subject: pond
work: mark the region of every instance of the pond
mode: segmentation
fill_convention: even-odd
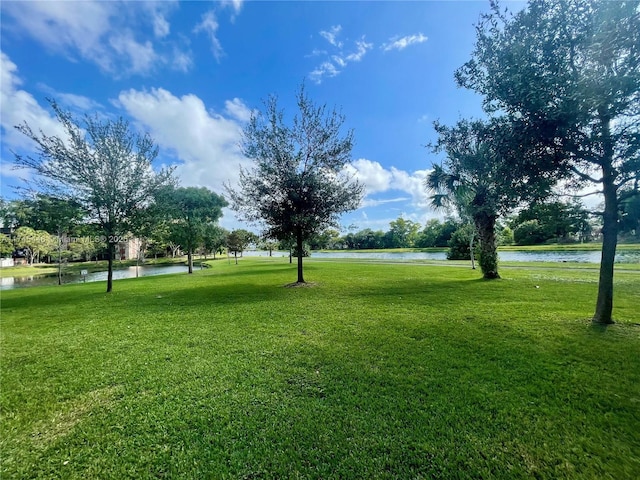
[[[137,267],[133,266],[126,268],[113,270],[113,280],[176,273],[185,273],[189,270],[186,265],[172,265],[170,266],[141,266]],[[38,275],[0,278],[0,290],[5,290],[17,288],[36,286],[54,285],[58,285],[58,278],[56,273],[51,275]],[[107,271],[88,273],[84,279],[80,274],[66,275],[62,277],[63,284],[104,281],[106,282],[107,278]]]
[[[575,262],[600,264],[601,251],[558,250],[560,251],[502,251],[498,253],[500,261],[519,262]],[[446,260],[446,252],[386,252],[346,251],[344,252],[315,252],[311,253],[311,258],[336,258],[394,260]],[[640,263],[640,250],[625,250],[617,252],[616,263]]]

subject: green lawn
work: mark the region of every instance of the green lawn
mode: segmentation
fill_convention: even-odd
[[[470,269],[408,264],[395,265],[308,261],[304,273],[313,288],[282,288],[295,279],[295,267],[282,258],[242,259],[239,265],[220,260],[198,273],[115,281],[113,294],[105,294],[103,282],[2,292],[1,341],[0,440],[1,478],[277,478],[426,478],[555,478],[634,479],[640,475],[640,273],[631,271],[616,272],[615,325],[599,329],[590,324],[597,288],[597,271],[511,268],[502,270],[503,280],[486,282]]]

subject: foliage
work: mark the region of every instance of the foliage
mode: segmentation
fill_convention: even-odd
[[[226,245],[228,232],[227,230],[214,223],[207,223],[204,228],[202,245],[203,245],[205,252],[209,252],[213,253],[215,259],[216,254],[221,254]]]
[[[327,111],[325,106],[318,107],[307,97],[303,85],[297,95],[298,112],[290,126],[285,123],[283,112],[278,109],[276,97],[270,97],[265,106],[265,111],[252,117],[243,134],[242,147],[244,155],[254,161],[255,166],[249,170],[241,169],[238,190],[227,187],[233,209],[246,221],[259,222],[265,226],[265,235],[271,238],[295,241],[300,252],[305,241],[329,227],[336,226],[339,215],[358,207],[364,187],[345,174],[345,166],[349,164],[353,140],[353,131],[341,135],[344,116],[335,110]],[[302,256],[298,256],[298,283],[304,283]]]
[[[224,198],[204,187],[166,187],[159,193],[157,208],[163,212],[170,232],[169,236],[174,243],[179,244],[188,255],[188,267],[189,273],[193,273],[193,254],[199,246],[203,243],[207,224],[215,223],[222,215],[222,208],[229,205]]]
[[[526,220],[518,224],[513,231],[513,236],[514,242],[518,245],[534,245],[544,243],[548,238],[545,234],[544,229],[536,218],[531,220]]]
[[[538,162],[541,170],[561,169],[572,174],[574,186],[591,185],[602,191],[604,197],[602,262],[597,301],[593,322],[611,324],[613,303],[613,267],[617,242],[619,205],[625,186],[637,181],[640,174],[640,15],[636,2],[611,2],[592,0],[530,0],[526,8],[514,15],[506,14],[495,4],[477,27],[477,40],[472,59],[455,73],[459,85],[472,89],[484,96],[484,106],[487,111],[505,113],[521,132],[523,158],[550,157],[551,163]]]
[[[472,219],[480,244],[480,255],[479,262],[484,278],[488,279],[499,278],[498,269],[497,245],[495,233],[497,219],[500,214],[505,214],[532,196],[544,195],[548,188],[548,182],[543,178],[537,178],[533,176],[523,179],[524,168],[514,168],[514,162],[518,157],[509,150],[518,138],[510,136],[513,132],[511,124],[503,119],[494,119],[488,122],[461,120],[453,127],[447,127],[435,121],[434,126],[438,135],[438,141],[433,147],[434,152],[443,152],[447,155],[442,165],[436,165],[426,180],[426,186],[432,193],[432,204],[438,208],[454,204],[461,216]]]
[[[451,218],[447,218],[444,222],[441,222],[437,219],[432,219],[427,222],[423,230],[419,235],[415,246],[420,248],[439,247],[446,247],[449,241],[456,230],[461,227],[461,223]]]
[[[94,238],[85,235],[72,239],[75,240],[69,243],[69,250],[76,255],[84,259],[84,261],[89,261],[93,255],[97,252],[98,248]]]
[[[447,258],[449,260],[471,260],[470,247],[475,236],[475,226],[468,224],[466,224],[459,228],[452,234],[448,243]]]
[[[3,258],[10,257],[14,250],[14,246],[9,236],[4,234],[0,234],[0,256]]]
[[[554,201],[552,202],[534,203],[527,208],[522,210],[511,222],[514,228],[514,235],[520,224],[534,220],[538,222],[537,231],[531,229],[531,223],[520,230],[515,241],[520,245],[531,245],[551,240],[558,242],[566,242],[572,240],[584,241],[589,239],[591,232],[591,225],[589,221],[589,213],[577,202],[569,203]]]
[[[397,219],[390,222],[390,228],[387,234],[386,245],[391,248],[410,248],[414,246],[417,239],[420,226],[418,223],[405,219],[402,216]]]
[[[16,249],[25,251],[28,259],[28,263],[32,264],[52,251],[56,246],[55,239],[48,232],[41,230],[35,230],[30,227],[18,227],[14,233],[13,240]]]
[[[227,235],[226,240],[226,245],[229,252],[233,253],[236,258],[238,253],[242,254],[246,247],[253,243],[257,242],[258,238],[255,234],[244,229],[234,229]]]
[[[120,239],[128,235],[134,219],[152,200],[155,194],[162,186],[172,183],[172,171],[166,168],[156,173],[151,165],[159,152],[150,136],[133,133],[125,120],[102,120],[97,117],[85,116],[81,122],[61,109],[55,101],[50,101],[52,108],[66,135],[62,138],[34,132],[26,122],[16,128],[36,143],[36,156],[16,155],[15,162],[17,166],[33,170],[36,174],[36,185],[45,192],[55,194],[56,198],[68,199],[82,206],[89,218],[97,223],[108,242],[110,260],[107,283],[107,292],[112,291],[112,264],[116,245]]]

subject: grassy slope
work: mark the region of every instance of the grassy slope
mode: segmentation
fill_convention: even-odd
[[[27,289],[2,292],[1,346],[2,388],[0,392],[1,478],[137,478],[167,476],[175,478],[635,478],[640,477],[640,275],[629,271],[616,273],[615,315],[619,323],[603,331],[588,324],[595,300],[597,272],[504,269],[502,281],[484,282],[468,269],[409,265],[366,265],[308,261],[305,277],[320,284],[313,288],[286,289],[281,286],[295,279],[295,266],[275,259],[242,259],[239,266],[216,261],[214,267],[194,275],[154,277],[117,281],[112,295],[103,294],[103,283]]]

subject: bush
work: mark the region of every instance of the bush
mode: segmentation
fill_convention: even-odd
[[[541,244],[547,240],[544,230],[537,220],[528,220],[516,226],[513,233],[514,240],[517,245],[530,245]]]
[[[470,260],[470,244],[471,235],[475,235],[475,228],[470,225],[464,225],[456,230],[452,235],[448,243],[449,247],[447,254],[447,260]],[[476,259],[478,255],[477,251],[477,243],[474,241],[474,252]]]

